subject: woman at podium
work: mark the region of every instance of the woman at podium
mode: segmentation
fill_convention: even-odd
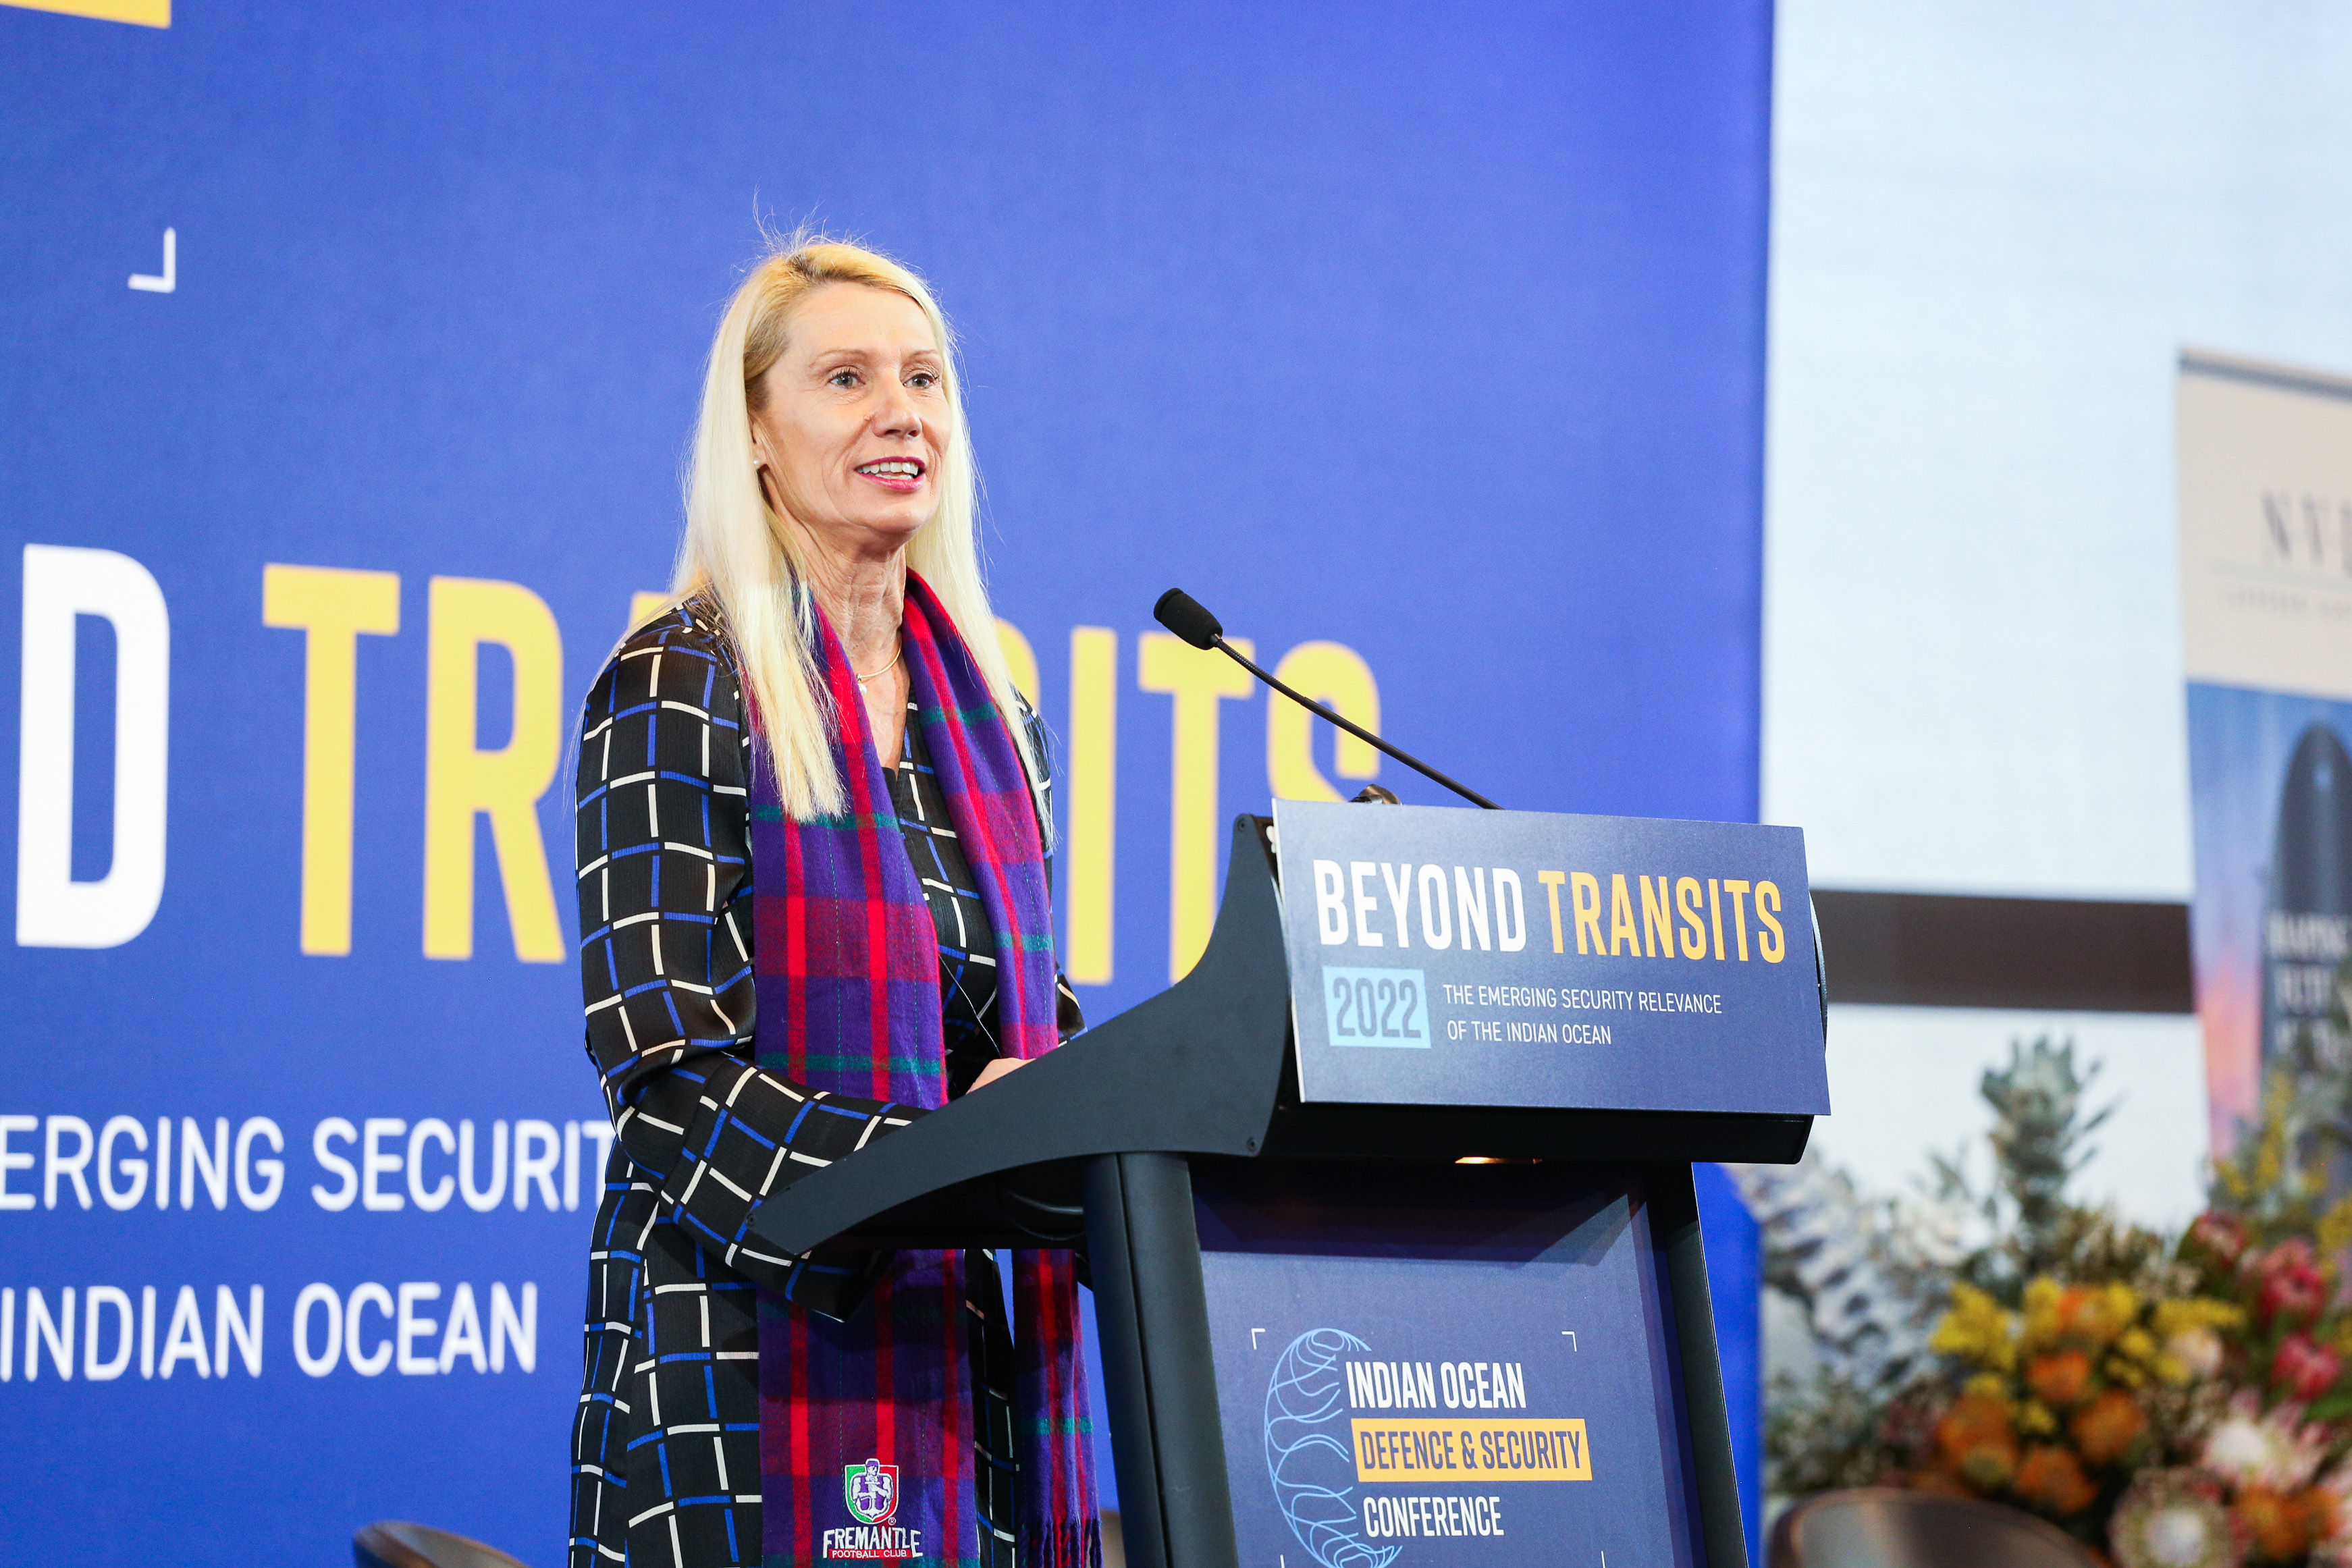
[[[578,753],[577,849],[587,1045],[617,1131],[592,1242],[583,1385],[575,1428],[572,1562],[689,1567],[844,1558],[1090,1568],[1099,1560],[1076,1287],[1066,1252],[762,1253],[749,1227],[756,1206],[783,1186],[1052,1049],[1080,1019],[1053,960],[1047,842],[1051,817],[1041,728],[1011,684],[976,557],[972,465],[950,331],[922,280],[888,258],[852,246],[806,242],[768,256],[736,293],[719,328],[703,389],[674,603],[625,638],[586,700]]]

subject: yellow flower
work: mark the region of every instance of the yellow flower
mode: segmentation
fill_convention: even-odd
[[[2320,1218],[2315,1227],[2315,1246],[2319,1255],[2327,1258],[2340,1257],[2347,1248],[2352,1248],[2352,1195],[2347,1195],[2330,1207]]]
[[[2241,1327],[2244,1320],[2243,1309],[2233,1303],[2205,1297],[2189,1297],[2157,1301],[2152,1313],[2152,1331],[2158,1338],[2168,1341],[2185,1331],[2194,1329],[2224,1330]]]
[[[1997,1373],[1984,1372],[1972,1376],[1964,1386],[1964,1393],[1980,1401],[1992,1401],[2008,1402],[2009,1385],[2006,1378]]]
[[[2029,1353],[2067,1344],[2095,1351],[2105,1348],[2135,1323],[2140,1313],[2140,1300],[2127,1284],[2063,1287],[2044,1276],[2029,1283],[2024,1293],[2024,1344]]]
[[[2251,1187],[2257,1192],[2274,1189],[2279,1184],[2284,1173],[2285,1159],[2285,1120],[2282,1118],[2265,1129],[2258,1147]]]
[[[2062,1312],[2068,1335],[2101,1347],[2112,1343],[2136,1322],[2141,1310],[2138,1296],[2127,1284],[2114,1282],[2102,1289],[2089,1288],[2065,1291],[2062,1297]]]
[[[2158,1341],[2144,1328],[2136,1326],[2126,1331],[2117,1341],[2116,1349],[2118,1354],[2134,1362],[2144,1363],[2152,1361],[2158,1354]]]
[[[2044,1276],[2030,1281],[2023,1291],[2023,1344],[2028,1351],[2036,1351],[2053,1347],[2060,1335],[2060,1306],[2063,1292],[2055,1281]]]
[[[1964,1359],[1993,1371],[2006,1372],[2014,1367],[2017,1351],[2012,1317],[1988,1294],[1960,1282],[1953,1286],[1953,1306],[1937,1323],[1930,1341],[1932,1350]]]
[[[2039,1400],[2028,1400],[2019,1408],[2016,1417],[2016,1424],[2019,1429],[2030,1435],[2047,1435],[2057,1430],[2058,1423],[2054,1414]]]

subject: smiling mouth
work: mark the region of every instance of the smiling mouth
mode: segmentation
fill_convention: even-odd
[[[857,466],[856,472],[885,482],[909,485],[919,480],[925,473],[925,465],[919,460],[910,458],[891,458],[873,461]]]

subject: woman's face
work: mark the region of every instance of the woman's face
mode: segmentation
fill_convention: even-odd
[[[939,503],[935,476],[950,438],[944,363],[928,319],[915,302],[894,291],[856,284],[824,284],[803,298],[788,322],[785,351],[763,375],[764,405],[751,414],[754,450],[782,514],[837,545],[862,551],[898,549],[929,518]]]

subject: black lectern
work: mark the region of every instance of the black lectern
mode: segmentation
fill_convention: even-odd
[[[1811,1115],[1722,1111],[1318,1102],[1302,1094],[1284,905],[1268,820],[1237,819],[1226,889],[1204,957],[1172,988],[767,1201],[753,1228],[792,1253],[825,1244],[1081,1248],[1097,1305],[1127,1559],[1138,1568],[1386,1568],[1389,1563],[1603,1561],[1563,1536],[1582,1533],[1605,1552],[1621,1525],[1682,1561],[1739,1568],[1746,1560],[1689,1163],[1697,1158],[1789,1162],[1802,1153]],[[1385,1004],[1395,1038],[1415,1051],[1398,998],[1423,972],[1412,981],[1364,982],[1367,1021]],[[1360,813],[1382,819],[1496,816],[1380,807]],[[1535,883],[1495,868],[1496,919],[1508,947],[1502,879]],[[1520,884],[1519,943],[1539,927]],[[1458,911],[1463,950],[1473,947],[1467,902]],[[1572,945],[1554,915],[1559,963]]]

